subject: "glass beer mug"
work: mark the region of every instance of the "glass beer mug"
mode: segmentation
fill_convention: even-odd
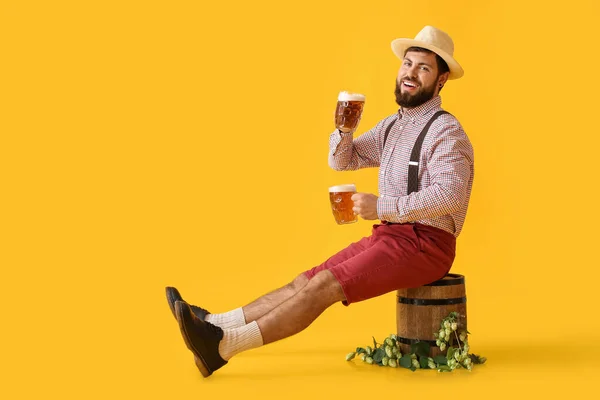
[[[353,210],[354,204],[351,198],[354,193],[356,193],[356,188],[354,184],[341,185],[333,186],[329,188],[329,194],[332,211],[337,224],[348,224],[357,222],[357,215],[355,215]]]
[[[351,93],[343,91],[338,94],[338,100],[335,115],[335,124],[337,129],[345,133],[355,131],[360,121],[365,102],[365,96],[361,94]]]

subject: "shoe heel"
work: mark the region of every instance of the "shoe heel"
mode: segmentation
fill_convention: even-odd
[[[211,375],[212,374],[211,370],[210,372],[203,363],[201,359],[196,356],[194,356],[195,363],[199,371],[201,372],[202,376],[206,378],[207,377]]]

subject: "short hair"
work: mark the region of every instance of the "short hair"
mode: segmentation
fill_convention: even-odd
[[[446,72],[450,72],[449,67],[445,60],[437,54],[430,50],[420,47],[412,46],[414,47],[410,47],[404,52],[404,56],[406,56],[406,53],[410,51],[426,53],[431,54],[429,53],[434,53],[436,56],[437,65],[438,69],[438,76]]]

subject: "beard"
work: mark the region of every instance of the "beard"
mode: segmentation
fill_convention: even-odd
[[[406,108],[411,108],[416,107],[432,99],[434,95],[435,91],[435,81],[431,86],[427,87],[422,86],[420,82],[414,80],[408,79],[409,81],[419,84],[419,88],[415,94],[410,94],[406,92],[402,92],[400,87],[401,83],[396,80],[396,86],[395,90],[396,102],[399,106]],[[400,81],[404,79],[406,80],[408,78],[402,78]]]

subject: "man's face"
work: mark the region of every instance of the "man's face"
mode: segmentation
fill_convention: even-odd
[[[396,82],[395,94],[398,105],[407,108],[412,108],[420,105],[431,99],[439,93],[439,84],[446,80],[438,76],[438,71],[435,53],[414,52],[410,51],[406,55],[400,68]]]

